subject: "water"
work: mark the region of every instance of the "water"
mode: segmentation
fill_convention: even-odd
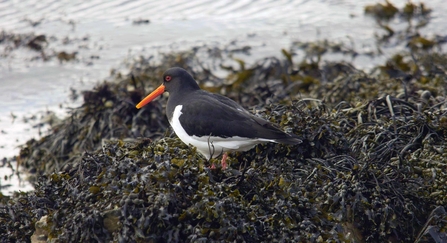
[[[126,70],[123,61],[143,56],[156,55],[160,52],[172,50],[186,50],[193,46],[205,44],[223,46],[235,40],[240,46],[249,45],[253,47],[251,60],[271,55],[279,56],[281,48],[288,48],[293,41],[310,41],[320,39],[327,39],[349,43],[352,38],[357,50],[366,50],[374,48],[373,34],[378,31],[372,19],[363,16],[363,9],[365,5],[378,2],[373,0],[307,0],[285,1],[280,0],[210,1],[203,0],[185,1],[137,1],[115,0],[111,1],[51,0],[25,0],[21,1],[0,1],[0,29],[18,34],[23,33],[44,34],[50,39],[46,54],[51,56],[60,51],[72,52],[78,51],[76,60],[62,63],[55,57],[46,62],[39,59],[40,53],[23,47],[12,51],[9,55],[0,58],[0,158],[18,155],[18,146],[33,137],[39,138],[39,129],[34,128],[40,121],[46,110],[54,111],[58,117],[63,118],[67,108],[81,104],[79,100],[73,103],[69,98],[70,89],[81,90],[91,89],[98,81],[107,79],[111,69]],[[447,6],[444,0],[432,0],[427,3],[428,7],[435,9],[431,23],[424,31],[428,33],[443,33],[443,27],[447,26]],[[30,190],[29,184],[24,186],[10,180],[4,181],[4,176],[11,174],[10,169],[0,168],[0,186],[11,182],[12,186],[2,190],[6,195],[15,190]],[[373,61],[360,57],[355,60],[357,66],[367,69],[384,60],[379,58]],[[132,21],[150,19],[150,24],[135,25]],[[400,8],[406,0],[390,1]],[[37,119],[24,122],[24,117],[28,118],[36,115]],[[30,21],[39,22],[36,26],[31,26]],[[4,47],[0,44],[0,50]]]

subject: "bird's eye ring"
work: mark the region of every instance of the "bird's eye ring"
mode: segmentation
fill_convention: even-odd
[[[165,79],[166,83],[167,82],[171,81],[172,77],[170,76],[166,76]]]

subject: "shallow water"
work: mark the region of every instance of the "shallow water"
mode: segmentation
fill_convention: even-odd
[[[307,41],[321,39],[327,39],[349,43],[352,40],[357,50],[366,50],[374,48],[373,34],[378,31],[372,19],[363,15],[363,6],[379,2],[371,0],[307,0],[285,1],[280,0],[212,1],[201,0],[189,1],[128,1],[124,0],[102,1],[97,0],[89,1],[24,0],[24,1],[0,1],[0,29],[18,34],[25,33],[45,34],[50,40],[48,49],[53,52],[65,51],[69,52],[78,51],[76,60],[61,63],[55,58],[45,62],[38,58],[41,54],[27,48],[18,48],[5,57],[0,57],[0,158],[17,155],[19,146],[32,137],[39,138],[38,129],[32,127],[40,123],[39,118],[45,115],[45,110],[52,110],[62,119],[67,107],[79,106],[81,98],[73,104],[68,97],[72,88],[79,90],[91,89],[99,80],[107,79],[111,69],[125,70],[125,63],[139,56],[155,56],[160,52],[174,50],[186,50],[193,46],[206,45],[224,46],[235,40],[239,46],[248,45],[253,47],[249,60],[272,55],[279,56],[281,48],[288,48],[293,41]],[[432,21],[424,31],[428,33],[442,33],[447,25],[447,7],[444,0],[427,1],[428,7],[434,9]],[[367,69],[384,60],[379,58],[373,60],[360,56],[354,60],[355,66]],[[10,174],[9,170],[0,169],[0,186],[11,181],[4,182],[3,177]],[[26,190],[30,187],[18,187],[14,181],[13,186],[1,192],[8,193],[13,190]],[[151,23],[136,25],[132,21],[149,19]],[[406,1],[390,1],[400,8]],[[24,117],[30,117],[34,115],[38,118],[24,123]],[[30,21],[41,22],[35,26],[30,25]]]

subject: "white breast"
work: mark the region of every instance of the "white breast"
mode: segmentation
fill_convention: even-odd
[[[199,152],[203,154],[208,161],[211,157],[214,158],[220,156],[223,152],[240,151],[246,151],[252,148],[257,144],[265,142],[275,142],[275,141],[266,139],[246,138],[235,136],[237,137],[232,137],[224,138],[212,136],[205,136],[199,137],[194,135],[192,136],[188,135],[182,126],[181,126],[179,118],[182,114],[183,105],[179,105],[175,107],[173,115],[171,120],[169,121],[175,132],[178,137],[186,144],[190,144],[196,147]]]

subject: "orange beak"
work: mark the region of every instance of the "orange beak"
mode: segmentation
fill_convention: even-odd
[[[162,94],[165,90],[165,87],[162,83],[158,88],[151,93],[136,105],[136,108],[139,109],[141,108],[150,102],[154,99]]]

